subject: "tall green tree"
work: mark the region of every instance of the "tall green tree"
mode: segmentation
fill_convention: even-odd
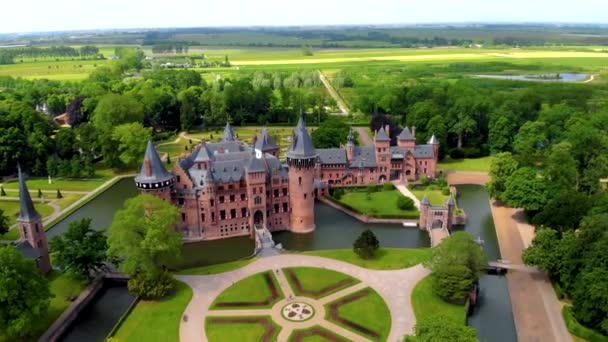
[[[448,317],[440,315],[433,315],[417,321],[415,328],[415,335],[411,336],[409,335],[405,337],[405,342],[478,342],[475,329],[462,324],[457,323]]]
[[[552,146],[546,161],[546,166],[544,174],[548,189],[553,192],[558,193],[563,191],[574,190],[578,190],[578,168],[577,163],[572,155],[571,146],[568,142],[563,142]]]
[[[54,237],[50,242],[50,246],[54,254],[54,263],[63,270],[77,277],[92,278],[99,272],[104,269],[107,258],[106,254],[107,246],[106,235],[102,232],[91,229],[91,219],[85,218],[71,223],[64,235]]]
[[[503,200],[502,196],[506,188],[507,179],[518,169],[518,163],[510,152],[505,152],[494,155],[492,158],[489,175],[490,175],[490,182],[486,185],[490,196],[498,200]]]
[[[379,247],[379,242],[374,233],[371,230],[367,229],[361,233],[354,243],[353,248],[354,252],[360,257],[364,259],[370,259],[374,257],[376,251]]]
[[[534,168],[528,167],[523,167],[514,172],[507,179],[505,183],[505,190],[501,197],[509,206],[534,211],[540,210],[547,203],[548,195],[545,182],[539,176]]]
[[[12,246],[0,246],[0,291],[0,336],[4,335],[9,340],[17,340],[24,339],[32,333],[35,326],[32,322],[37,322],[44,318],[49,308],[51,294],[47,281],[40,272],[33,261],[26,259]]]
[[[521,165],[533,165],[537,162],[541,161],[546,154],[549,143],[546,136],[544,123],[539,121],[527,122],[522,126],[520,128],[513,142],[513,149]]]
[[[320,126],[312,132],[311,137],[315,148],[327,148],[338,147],[342,144],[345,144],[349,133],[350,127],[343,121],[338,119],[330,118],[320,124]]]
[[[139,123],[130,123],[121,125],[114,128],[112,135],[113,140],[118,141],[118,148],[119,158],[124,165],[131,166],[136,166],[142,158],[145,152],[147,142],[151,139],[150,129],[144,127]]]

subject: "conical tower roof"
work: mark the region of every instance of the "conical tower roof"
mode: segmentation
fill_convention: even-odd
[[[347,145],[352,146],[356,145],[355,144],[355,140],[352,127],[349,129],[349,133],[347,137]]]
[[[270,136],[266,127],[264,127],[261,132],[257,140],[256,140],[254,148],[263,152],[265,152],[271,150],[278,149],[278,147],[275,142],[273,138]]]
[[[424,205],[429,205],[430,203],[428,196],[425,194],[423,197],[422,201],[420,203]]]
[[[152,142],[153,141],[148,141],[143,164],[142,165],[139,174],[135,178],[136,183],[156,183],[168,181],[172,179],[173,175],[166,170],[159,156],[157,151]]]
[[[375,138],[376,141],[390,141],[390,138],[382,126],[377,132]]]
[[[415,140],[415,138],[408,127],[405,127],[402,131],[398,136],[398,140]]]
[[[32,221],[40,218],[39,214],[36,210],[33,203],[25,181],[25,177],[21,171],[20,165],[18,168],[19,189],[20,205],[20,210],[18,218],[19,221]]]
[[[287,152],[286,156],[289,158],[298,159],[298,158],[303,159],[316,157],[317,155],[316,151],[312,142],[312,140],[306,128],[303,113],[301,113],[297,126],[294,130],[291,144]]]
[[[235,135],[230,123],[227,123],[225,127],[224,132],[222,138],[222,142],[233,141],[235,141]]]
[[[428,140],[427,144],[439,144],[439,142],[435,135],[433,134],[431,138]]]

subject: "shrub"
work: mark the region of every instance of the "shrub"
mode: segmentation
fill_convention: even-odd
[[[43,196],[41,189],[38,189],[38,196],[37,194],[38,198],[42,198]]]
[[[569,332],[576,336],[577,336],[589,341],[608,342],[608,336],[603,335],[598,332],[588,328],[580,324],[575,318],[573,314],[571,306],[564,306],[562,309],[562,315],[565,323]]]
[[[4,197],[5,195],[6,197],[6,193],[3,187],[0,187],[0,196]]]
[[[378,191],[378,186],[373,184],[369,184],[366,188],[367,193],[369,194],[374,193]]]
[[[462,159],[465,157],[465,153],[463,149],[459,148],[455,148],[451,150],[450,150],[449,154],[452,159]]]
[[[441,190],[442,194],[448,196],[446,195],[450,195],[450,191],[449,187],[443,187]]]
[[[367,229],[361,233],[354,243],[353,248],[354,252],[360,257],[364,259],[369,259],[374,257],[376,251],[379,247],[379,242],[377,238],[371,230]]]
[[[57,197],[58,199],[63,198],[63,197],[59,189],[57,189],[56,195],[56,199]]]
[[[455,303],[463,303],[469,293],[473,288],[475,280],[475,277],[469,268],[463,265],[452,265],[450,266],[441,267],[433,271],[432,285],[433,291],[436,294],[446,302]]]
[[[420,179],[420,184],[423,186],[428,186],[430,184],[430,180],[425,176],[421,176]]]
[[[395,189],[395,187],[393,183],[387,181],[387,182],[384,183],[382,187],[383,189],[383,191],[390,191]]]
[[[162,298],[175,288],[175,281],[172,275],[167,272],[162,271],[160,272],[156,272],[152,274],[146,274],[140,273],[128,281],[128,290],[135,295],[144,299],[155,299]]]
[[[341,199],[344,194],[344,190],[340,188],[338,188],[333,190],[332,197],[337,200]]]
[[[414,202],[411,198],[403,196],[399,196],[397,199],[397,207],[402,210],[412,210],[414,207]]]

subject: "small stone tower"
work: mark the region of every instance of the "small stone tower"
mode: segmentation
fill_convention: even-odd
[[[305,125],[303,114],[302,112],[298,123],[294,131],[291,144],[286,155],[287,162],[289,167],[289,192],[291,213],[290,214],[290,223],[291,231],[298,233],[306,233],[311,232],[315,229],[314,216],[314,177],[317,154]]]
[[[454,213],[455,201],[452,194],[451,193],[446,201],[447,213],[445,220],[446,218],[446,226],[449,231],[452,229]]]
[[[135,178],[136,186],[142,194],[151,194],[168,201],[171,201],[171,191],[172,187],[175,182],[175,178],[171,173],[167,172],[154,146],[151,141],[148,141],[143,163],[139,173]]]
[[[261,158],[266,152],[278,158],[279,156],[279,148],[276,144],[273,138],[270,136],[266,127],[264,127],[259,135],[255,141],[254,146],[257,158]]]
[[[377,182],[382,183],[389,180],[389,176],[391,164],[390,138],[386,131],[389,131],[390,132],[389,126],[386,126],[386,130],[383,126],[377,131],[374,138],[374,142],[376,161],[378,169],[377,171],[378,177]]]
[[[433,148],[434,158],[438,158],[439,148],[439,141],[434,134],[433,134],[431,138],[428,140],[427,144],[433,145],[432,146]]]
[[[254,227],[257,225],[266,225],[268,217],[267,218],[266,179],[266,163],[262,155],[259,159],[255,152],[245,166],[248,197],[248,207],[250,211],[249,220],[250,227]]]
[[[41,272],[46,273],[50,272],[52,268],[50,262],[48,246],[46,235],[42,223],[41,217],[35,209],[26,184],[24,175],[22,173],[20,167],[18,167],[20,207],[19,215],[17,219],[21,238],[21,242],[17,245],[17,249],[25,256],[35,260],[37,265]]]
[[[397,142],[399,147],[406,148],[412,150],[414,150],[416,143],[415,137],[408,127],[405,127],[400,134],[399,134],[397,138]]]
[[[230,123],[227,123],[225,127],[223,135],[221,140],[222,142],[235,141],[235,135]]]
[[[355,154],[356,143],[355,145],[355,139],[353,133],[352,127],[351,126],[347,139],[346,148],[347,160],[351,162],[354,158]]]
[[[419,226],[419,228],[425,230],[427,229],[427,225],[428,217],[430,206],[430,202],[428,196],[425,194],[420,204]]]

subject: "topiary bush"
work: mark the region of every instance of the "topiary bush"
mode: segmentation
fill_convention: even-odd
[[[420,183],[421,185],[426,187],[427,186],[430,184],[430,180],[425,176],[421,176],[420,179]]]
[[[360,257],[364,259],[370,259],[374,257],[376,252],[379,247],[379,242],[377,238],[371,230],[367,229],[361,233],[354,243],[353,248],[354,252]]]
[[[6,193],[3,187],[0,187],[0,196],[4,197],[5,195],[6,197]]]
[[[403,196],[399,196],[397,200],[397,207],[402,210],[411,210],[413,209],[415,205],[413,200],[411,198]]]
[[[174,289],[176,284],[174,278],[170,273],[164,271],[160,271],[152,274],[148,274],[140,273],[129,280],[128,285],[128,291],[143,299],[157,299],[165,296]]]
[[[63,198],[62,194],[59,189],[57,189],[56,196],[56,198],[60,199]]]
[[[453,265],[451,266],[445,266],[433,270],[432,287],[434,293],[447,302],[453,303],[462,304],[473,287],[476,279],[475,276],[470,269],[463,265]]]

